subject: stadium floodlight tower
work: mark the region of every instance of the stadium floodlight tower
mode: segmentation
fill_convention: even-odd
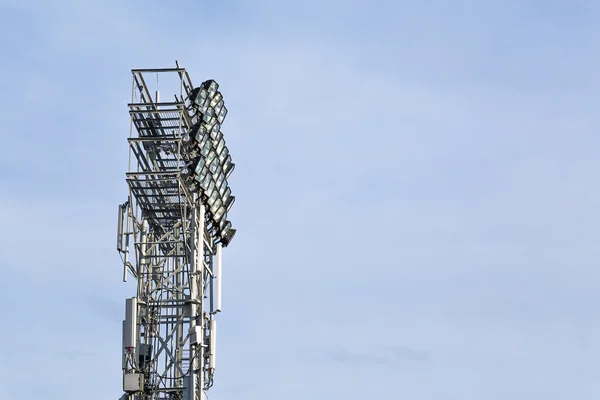
[[[204,400],[205,392],[213,385],[216,351],[216,313],[221,310],[222,249],[229,245],[236,231],[227,217],[235,199],[228,184],[228,178],[234,168],[221,128],[227,112],[217,82],[209,80],[194,88],[187,72],[176,63],[176,68],[133,70],[132,100],[128,105],[131,118],[129,169],[126,175],[129,192],[128,200],[119,207],[117,249],[123,261],[123,281],[131,274],[137,281],[137,295],[126,300],[123,328],[123,400],[177,399],[186,400]],[[172,78],[174,101],[161,102],[158,91],[153,97],[146,83],[148,75],[161,81],[161,91],[165,92],[164,82]]]

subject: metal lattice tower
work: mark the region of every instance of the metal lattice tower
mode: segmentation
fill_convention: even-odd
[[[234,167],[220,129],[227,111],[216,83],[210,79],[195,89],[187,72],[177,64],[177,68],[133,70],[132,100],[128,105],[131,118],[129,168],[126,176],[129,192],[128,200],[119,207],[117,248],[124,263],[123,281],[132,275],[137,281],[137,295],[126,300],[126,313],[123,323],[123,399],[138,400],[159,399],[204,400],[204,391],[212,387],[215,367],[216,331],[215,314],[221,310],[221,249],[228,245],[235,232],[226,216],[234,200],[226,180]],[[165,90],[172,90],[172,101],[160,101],[158,90],[153,97],[145,81],[168,73],[179,85]]]

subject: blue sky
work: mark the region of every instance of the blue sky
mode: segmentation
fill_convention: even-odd
[[[0,173],[0,261],[5,281],[0,294],[1,340],[0,387],[8,399],[115,399],[121,395],[120,349],[124,299],[134,293],[133,285],[121,283],[120,261],[114,248],[116,206],[124,201],[131,69],[172,66],[177,58],[197,83],[212,77],[220,82],[229,113],[223,129],[237,165],[231,183],[237,197],[232,217],[239,232],[225,255],[224,312],[220,315],[218,371],[210,399],[359,399],[584,399],[600,395],[599,247],[598,206],[600,201],[597,98],[600,85],[600,4],[592,1],[279,1],[183,2],[58,1],[0,1],[0,82],[2,115]]]

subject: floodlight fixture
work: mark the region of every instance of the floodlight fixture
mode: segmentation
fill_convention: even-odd
[[[218,224],[220,222],[223,216],[224,216],[226,211],[225,207],[218,208],[220,209],[216,211],[213,217],[213,218]]]
[[[218,143],[223,137],[223,133],[221,130],[214,132],[214,136],[211,130],[211,138],[214,143]]]
[[[204,164],[204,166],[200,172],[196,174],[195,180],[199,182],[200,183],[208,179],[210,179],[210,175],[207,167]],[[208,180],[207,183],[208,185]]]
[[[208,130],[205,124],[199,122],[199,126],[196,132],[195,138],[198,143],[201,144],[205,142],[208,138],[209,137],[208,132]]]
[[[219,167],[220,167],[220,163],[218,158],[217,158],[215,153],[211,153],[211,155],[214,155],[213,159],[214,158],[209,166],[209,170],[211,174],[215,175],[216,174]]]
[[[212,141],[208,140],[207,140],[202,147],[201,151],[201,155],[204,157],[208,157],[211,152],[213,145]]]
[[[225,163],[226,158],[227,159],[229,155],[229,151],[227,147],[225,146],[223,150],[219,155],[219,159],[222,165],[226,164]]]
[[[207,88],[201,88],[200,93],[200,101],[205,100],[208,96],[208,92]]]
[[[205,190],[205,193],[207,196],[210,195],[215,188],[215,183],[211,178]],[[206,176],[209,178],[210,178],[210,175]]]
[[[219,136],[223,136],[221,135],[223,134],[219,135],[220,133],[221,126],[217,121],[211,128],[210,132],[210,136],[212,140],[218,140]]]
[[[227,191],[228,188],[231,193],[231,189],[228,185],[224,185],[225,179],[225,174],[222,170],[219,174],[219,175],[215,181],[217,182],[217,186],[219,189],[219,194],[224,198]]]
[[[221,242],[223,246],[223,247],[227,247],[232,240],[236,232],[236,229],[232,228],[231,223],[230,221],[226,221],[228,222],[225,226],[221,231]]]
[[[203,157],[198,157],[198,160],[196,165],[195,170],[196,175],[200,176],[203,170],[205,165],[205,161]]]
[[[213,215],[214,215],[219,208],[223,205],[223,201],[219,198],[217,198],[215,202],[210,206],[210,210]]]
[[[233,171],[235,167],[235,165],[232,161],[231,163],[231,157],[230,154],[223,164],[223,170],[225,173],[226,180],[228,178]]]
[[[219,197],[219,193],[216,189],[210,196],[207,201],[209,204],[213,204],[217,199]]]
[[[224,105],[220,110],[220,111],[217,117],[217,121],[221,124],[222,124],[226,116],[228,111],[226,107]]]
[[[220,194],[223,195],[225,191],[224,188],[229,187],[226,185],[224,185],[225,181],[225,175],[223,171],[221,169],[215,179],[216,185],[219,189]]]
[[[229,196],[224,202],[225,207],[227,211],[230,211],[235,201],[235,196]]]
[[[215,96],[219,87],[219,86],[216,81],[215,81],[211,79],[204,82],[203,81],[202,87],[206,88],[208,91],[208,97],[211,98]]]
[[[207,110],[209,105],[207,101],[205,101],[204,104],[198,107],[198,110],[202,116]]]
[[[220,155],[222,151],[225,146],[225,142],[223,138],[221,138],[221,140],[216,144],[215,149],[215,153],[218,155]]]
[[[226,227],[228,226],[231,227],[231,222],[226,218],[224,218],[218,223],[217,228],[219,232],[224,232]],[[226,217],[226,210],[224,214]]]
[[[224,202],[226,202],[231,195],[232,192],[230,187],[226,185],[224,185],[220,192],[222,199],[223,197]]]
[[[223,101],[223,98],[221,93],[219,92],[217,92],[210,102],[210,107],[214,109],[217,105]]]
[[[224,102],[225,101],[221,100],[214,106],[215,114],[217,116],[217,118],[221,111],[224,106]]]
[[[209,167],[209,170],[214,174],[213,169],[212,171],[213,161],[217,160],[216,161],[216,165],[219,165],[219,161],[218,161],[216,153],[214,151],[210,151],[206,157],[206,161],[205,159],[206,165],[210,166]]]
[[[208,96],[208,89],[202,86],[197,88],[193,89],[189,96],[190,102],[194,105],[198,107],[201,107],[205,102]]]
[[[203,117],[202,118],[205,123],[209,123],[213,117],[214,115],[214,109],[209,107],[203,115]]]
[[[200,183],[200,187],[205,191],[207,191],[212,181],[212,177],[207,173]]]

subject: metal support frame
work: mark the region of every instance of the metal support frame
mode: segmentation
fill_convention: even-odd
[[[193,117],[186,107],[185,100],[193,88],[188,72],[177,64],[177,68],[133,70],[132,99],[128,105],[131,118],[129,167],[125,177],[130,192],[127,201],[119,207],[117,248],[123,260],[123,279],[132,276],[137,279],[136,311],[133,323],[135,327],[135,347],[124,347],[123,367],[125,396],[131,400],[168,399],[201,400],[205,398],[204,391],[212,386],[214,371],[214,325],[213,318],[217,311],[214,307],[213,288],[221,285],[216,280],[213,264],[220,249],[214,244],[208,231],[204,205],[198,195],[188,191],[180,175],[183,164],[181,157],[181,138],[192,125]],[[158,92],[153,98],[146,83],[145,75],[178,74],[180,85],[174,89],[176,102],[160,102]],[[130,330],[124,320],[124,330]]]

